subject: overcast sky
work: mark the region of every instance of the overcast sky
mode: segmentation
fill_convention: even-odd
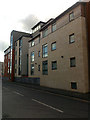
[[[4,51],[10,44],[10,34],[12,30],[14,30],[26,32],[30,33],[31,29],[37,22],[41,21],[46,22],[48,19],[57,17],[57,16],[63,12],[68,8],[78,1],[80,0],[0,0],[0,61],[4,61]]]

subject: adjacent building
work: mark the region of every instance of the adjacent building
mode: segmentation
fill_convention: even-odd
[[[4,78],[5,76],[8,80],[10,77],[10,57],[11,47],[9,46],[4,52]]]
[[[19,52],[21,52],[20,48],[21,49],[20,47],[22,47],[20,46],[21,43],[19,45],[18,42],[15,41],[23,41],[21,39],[24,36],[27,36],[30,37],[31,35],[28,33],[17,31],[14,30],[11,32],[11,36],[10,36],[10,46],[11,46],[11,53],[10,53],[11,55],[10,56],[12,57],[10,58],[10,74],[12,75],[10,76],[11,81],[14,81],[14,77],[15,77],[15,75],[17,75],[17,71],[21,72],[21,68],[20,68],[20,65],[21,63],[19,63],[19,68],[17,68],[17,66],[15,64],[16,61],[18,61],[17,59],[17,57],[14,56],[16,55],[15,50],[17,51],[18,54],[18,49],[16,44],[18,44],[18,46],[20,49],[19,49]],[[20,55],[21,53],[19,54],[19,58],[22,58],[20,57],[21,55]],[[19,62],[21,62],[21,60],[19,60]],[[19,69],[19,70],[16,69]],[[26,48],[27,48],[27,47]],[[16,60],[16,61],[15,61]],[[20,71],[19,71],[20,70]],[[21,74],[21,73],[20,74]]]

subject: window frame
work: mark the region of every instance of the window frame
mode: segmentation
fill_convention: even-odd
[[[75,89],[76,91],[77,87],[77,82],[71,82],[71,89]]]
[[[56,42],[56,41],[52,43],[51,44],[51,51],[55,51],[56,49],[57,48],[53,49],[52,50],[52,45],[57,43]]]
[[[48,60],[44,60],[46,61],[42,61],[42,74],[44,75],[48,75]],[[47,65],[47,67],[45,66],[43,65]],[[45,64],[45,62],[46,62],[46,63]]]
[[[74,12],[72,11],[69,15],[69,22],[73,21],[74,19]],[[70,16],[73,15],[73,17]]]
[[[52,61],[51,64],[52,70],[57,70],[57,61]],[[53,67],[53,64],[56,63],[56,67]]]
[[[71,57],[70,60],[70,67],[76,67],[76,58],[75,57]],[[75,64],[73,66],[72,61],[73,60],[75,60]]]
[[[40,57],[40,51],[38,51],[38,57]]]
[[[34,68],[35,70],[34,64],[31,64],[31,75],[34,75]],[[33,65],[34,66],[32,66],[32,65]],[[33,67],[33,70],[32,68]]]
[[[75,42],[75,34],[73,33],[69,35],[69,44],[71,44]],[[74,41],[71,40],[71,37],[74,36]]]
[[[44,58],[48,57],[48,44],[47,43],[43,45],[42,46],[42,58]],[[47,52],[45,52],[45,48],[47,47]]]
[[[52,24],[51,30],[52,32],[56,31],[56,22]]]
[[[31,47],[35,46],[35,43],[33,39],[31,42]]]
[[[31,54],[31,62],[34,62],[35,58],[35,55],[36,54],[33,55],[33,53],[35,52],[33,51],[32,50]],[[34,56],[34,57],[32,57],[32,56]]]
[[[48,34],[48,29],[47,27],[44,31],[43,29],[42,36],[43,38],[47,36]]]

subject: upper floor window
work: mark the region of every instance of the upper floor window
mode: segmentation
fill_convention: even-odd
[[[19,42],[19,46],[22,46],[22,40],[20,38]]]
[[[69,42],[70,44],[74,42],[75,42],[75,40],[74,33],[70,35],[69,36]]]
[[[43,50],[42,54],[43,58],[48,56],[48,44],[46,44],[42,46],[42,52]]]
[[[57,68],[57,61],[52,61],[52,70],[56,70]]]
[[[35,51],[31,52],[31,62],[35,61],[34,60],[34,52]]]
[[[43,61],[42,64],[42,74],[44,75],[48,75],[48,61],[46,60],[47,61]]]
[[[56,29],[56,23],[52,24],[52,31],[53,33]]]
[[[69,14],[69,21],[72,21],[74,18],[74,12],[73,12]]]
[[[56,42],[53,42],[51,45],[51,49],[52,51],[56,50]]]
[[[33,41],[31,41],[31,47],[35,45],[35,42]]]
[[[43,32],[43,37],[46,37],[48,34],[48,29],[45,29]]]
[[[38,51],[38,57],[40,57],[40,51]]]

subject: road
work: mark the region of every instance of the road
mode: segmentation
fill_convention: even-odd
[[[51,93],[44,91],[39,90],[30,88],[15,84],[16,83],[4,82],[3,81],[2,92],[2,107],[3,117],[12,118],[88,118],[88,103],[89,102],[78,99],[74,99],[71,97],[67,97]]]

